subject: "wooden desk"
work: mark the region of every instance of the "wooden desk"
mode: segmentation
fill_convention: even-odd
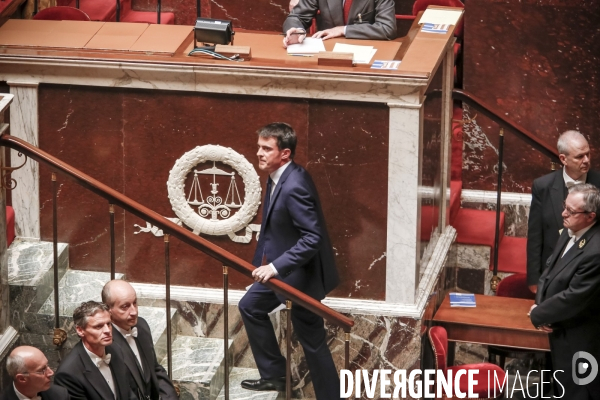
[[[451,307],[448,294],[433,318],[433,322],[446,328],[449,341],[458,342],[465,342],[549,351],[549,345],[548,334],[537,330],[531,323],[527,314],[534,301],[530,300],[492,296],[476,295],[476,308]]]

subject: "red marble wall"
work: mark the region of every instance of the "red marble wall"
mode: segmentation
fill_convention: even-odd
[[[41,85],[39,93],[40,115],[40,147],[44,150],[161,214],[168,217],[175,217],[168,200],[166,183],[170,169],[178,158],[198,145],[215,144],[233,148],[255,165],[256,130],[267,123],[282,119],[295,127],[299,138],[296,160],[310,171],[319,190],[343,282],[333,295],[383,299],[385,295],[385,258],[375,262],[385,253],[386,233],[388,112],[386,106],[343,102],[311,101],[250,96],[229,96],[192,93],[50,85]],[[70,244],[71,268],[108,271],[110,267],[108,202],[69,181],[59,177],[59,240]],[[140,219],[117,209],[116,216],[117,271],[126,273],[131,280],[164,283],[164,240],[147,233],[135,234],[134,224],[146,226]],[[194,285],[206,287],[221,287],[221,264],[173,238],[171,242],[172,283],[178,285]],[[42,240],[52,240],[52,216],[50,171],[42,166],[40,173],[40,189]],[[209,240],[247,260],[251,260],[256,244],[254,238],[250,244],[235,244],[227,237],[204,236]],[[249,284],[249,280],[236,273],[231,273],[231,287],[240,289]],[[260,223],[260,210],[253,223]],[[267,178],[261,173],[261,182]],[[243,196],[243,184],[239,188]]]
[[[464,88],[498,108],[504,114],[548,142],[554,145],[559,134],[567,129],[578,129],[588,137],[594,155],[599,153],[600,139],[597,128],[600,124],[600,92],[598,88],[600,77],[600,33],[597,26],[600,16],[600,5],[597,0],[525,0],[481,0],[466,2],[464,49]],[[498,127],[488,119],[478,116],[475,123],[466,127],[465,146],[463,161],[463,188],[495,190],[498,137]],[[505,175],[503,191],[529,192],[533,179],[551,171],[549,160],[507,132],[505,151]],[[599,169],[600,164],[592,158],[592,162]]]

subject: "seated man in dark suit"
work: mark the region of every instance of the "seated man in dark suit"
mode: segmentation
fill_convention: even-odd
[[[77,333],[81,339],[61,363],[55,377],[55,383],[67,389],[72,400],[138,400],[131,387],[121,351],[117,348],[110,346],[112,342],[112,325],[108,308],[105,304],[93,301],[89,301],[81,304],[73,313],[73,318]]]
[[[283,26],[283,32],[287,34],[284,40],[284,47],[296,43],[302,42],[305,37],[306,30],[310,28],[313,18],[316,18],[318,32],[312,37],[327,39],[344,36],[350,39],[391,40],[396,38],[395,0],[299,0],[286,19]]]
[[[600,299],[600,226],[597,221],[600,210],[600,190],[591,184],[577,184],[570,189],[562,214],[565,228],[560,236],[549,262],[539,281],[535,304],[530,311],[530,319],[534,326],[549,333],[551,353],[555,379],[554,398],[579,400],[600,399],[600,376],[598,376],[598,360],[600,360]]]
[[[102,290],[102,301],[108,305],[113,325],[113,345],[120,348],[124,356],[124,361],[133,381],[135,382],[140,394],[140,398],[156,400],[177,400],[178,396],[165,370],[157,361],[149,325],[144,319],[138,316],[137,296],[135,290],[129,283],[122,280],[114,280],[107,283]]]
[[[54,374],[52,370],[48,365],[48,361],[44,354],[37,348],[28,346],[21,346],[14,349],[7,358],[6,365],[7,374],[13,379],[13,384],[6,387],[0,396],[0,400],[70,400],[67,390],[59,386],[52,385],[51,378]]]
[[[567,189],[577,183],[590,183],[600,188],[600,173],[590,170],[590,149],[586,138],[580,133],[576,131],[567,131],[560,135],[557,145],[559,155],[563,168],[535,180],[532,187],[532,196],[528,226],[527,257],[527,280],[531,291],[535,293],[537,289],[537,284],[563,228],[563,219],[561,215],[563,211],[563,203],[567,195]]]

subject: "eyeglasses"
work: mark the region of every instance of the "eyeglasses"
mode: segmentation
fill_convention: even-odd
[[[31,372],[31,374],[44,375],[45,375],[50,371],[54,371],[48,364],[41,369],[40,370]],[[21,374],[23,375],[30,375],[29,371],[24,373]]]
[[[566,202],[563,202],[563,210],[566,211],[568,217],[576,214],[584,214],[591,213],[588,211],[574,211],[567,207]]]

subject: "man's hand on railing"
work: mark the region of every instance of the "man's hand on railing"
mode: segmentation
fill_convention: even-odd
[[[256,268],[252,273],[252,275],[255,281],[260,283],[264,283],[266,282],[274,276],[275,276],[273,269],[270,265],[263,265],[263,266]]]

